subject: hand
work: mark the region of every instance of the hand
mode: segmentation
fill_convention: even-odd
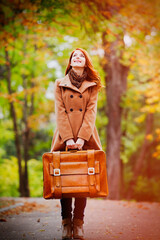
[[[66,146],[70,149],[76,149],[77,148],[76,144],[73,139],[70,139],[66,141]]]
[[[78,138],[76,142],[77,147],[80,151],[81,150],[83,146],[85,141],[83,140],[85,139]]]

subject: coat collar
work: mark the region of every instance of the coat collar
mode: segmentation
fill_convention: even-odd
[[[69,88],[76,91],[80,93],[82,93],[88,88],[92,86],[98,85],[94,82],[89,81],[85,80],[84,80],[80,88],[79,89],[72,84],[69,78],[68,74],[63,78],[61,80],[59,86],[60,86],[64,87]]]

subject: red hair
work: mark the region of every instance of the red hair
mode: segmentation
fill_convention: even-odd
[[[101,87],[101,81],[100,77],[98,73],[94,68],[92,64],[92,62],[87,51],[81,48],[75,48],[77,49],[73,50],[70,56],[68,65],[65,72],[65,75],[67,75],[69,71],[72,67],[70,64],[71,62],[72,56],[75,51],[75,50],[79,50],[84,54],[86,61],[86,66],[85,68],[87,72],[87,80],[90,81],[96,82],[98,89],[102,88]]]

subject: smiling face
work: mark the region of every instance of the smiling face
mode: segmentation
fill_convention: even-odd
[[[73,68],[75,67],[78,68],[76,67],[83,68],[84,68],[86,63],[86,59],[84,53],[79,50],[75,50],[75,51],[72,56],[71,60],[71,64],[70,64]]]

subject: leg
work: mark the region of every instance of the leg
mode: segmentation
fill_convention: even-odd
[[[75,198],[75,206],[74,210],[73,227],[73,238],[75,239],[79,239],[83,240],[84,238],[84,233],[83,226],[84,220],[83,222],[84,216],[84,212],[86,205],[87,198]]]
[[[84,211],[86,206],[87,198],[75,198],[74,209],[74,218],[83,220],[84,216]]]
[[[72,198],[62,198],[60,201],[61,205],[61,209],[62,223],[62,239],[64,240],[68,240],[72,239],[72,219],[71,221],[72,217]]]
[[[63,198],[60,200],[61,206],[61,213],[62,219],[70,218],[71,220],[72,216],[72,198]]]

